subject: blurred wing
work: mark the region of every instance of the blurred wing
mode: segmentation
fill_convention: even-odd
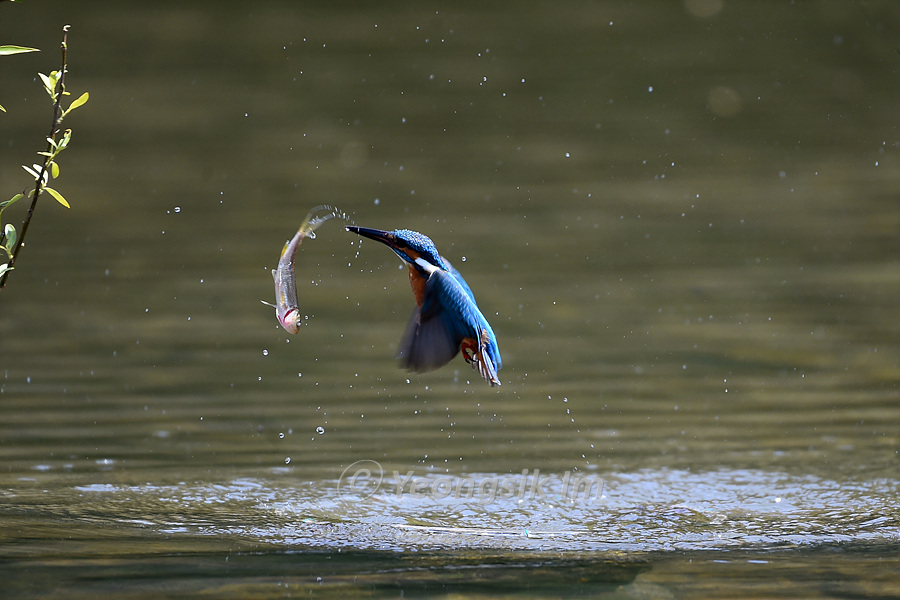
[[[408,325],[399,348],[398,357],[406,368],[419,372],[435,369],[447,363],[459,352],[460,344],[465,334],[464,324],[459,317],[459,306],[467,301],[466,292],[451,274],[440,269],[434,271],[427,280],[424,291],[422,307],[416,309]]]

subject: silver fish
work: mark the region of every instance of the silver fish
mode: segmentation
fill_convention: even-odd
[[[294,260],[298,249],[304,238],[315,238],[314,230],[325,221],[337,216],[347,219],[344,213],[333,207],[321,204],[310,211],[292,239],[286,242],[281,253],[277,268],[272,270],[275,288],[276,304],[263,303],[275,308],[278,321],[286,331],[292,334],[298,333],[302,318],[299,311],[294,266]],[[330,211],[325,214],[317,215],[320,211]]]

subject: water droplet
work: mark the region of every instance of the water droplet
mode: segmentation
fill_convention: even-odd
[[[279,432],[279,439],[284,439],[285,435],[282,431],[280,434]]]
[[[317,427],[316,428],[316,434],[317,432],[320,436],[321,435],[325,433],[325,429],[323,427],[319,426]]]
[[[291,458],[290,457],[286,457],[284,462],[286,463],[284,464],[290,464],[291,460]]]
[[[173,210],[174,210],[175,213],[180,213],[181,211],[181,207],[179,206],[175,206]]]
[[[268,356],[268,350],[266,349],[265,348],[262,352],[263,356]]]

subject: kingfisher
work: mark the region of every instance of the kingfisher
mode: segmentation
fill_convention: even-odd
[[[432,240],[420,233],[406,229],[388,231],[347,225],[346,230],[385,244],[394,251],[408,268],[410,282],[417,305],[399,347],[398,357],[405,368],[417,372],[422,372],[438,368],[449,362],[458,352],[492,387],[501,385],[497,372],[501,369],[502,363],[496,339],[491,327],[478,307],[471,289],[457,270],[439,254]]]

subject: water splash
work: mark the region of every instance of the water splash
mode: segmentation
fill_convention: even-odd
[[[305,236],[315,240],[315,230],[323,223],[333,218],[338,218],[353,225],[355,224],[352,218],[340,208],[330,205],[318,205],[310,210],[300,227],[300,231],[303,231]]]
[[[111,523],[135,513],[163,534],[177,531],[199,535],[237,535],[284,546],[379,548],[414,550],[449,548],[550,549],[573,552],[618,550],[629,552],[779,548],[847,543],[894,543],[900,534],[900,513],[890,508],[899,482],[893,479],[839,481],[811,476],[756,470],[723,470],[700,472],[660,469],[598,474],[606,482],[601,494],[573,496],[564,476],[540,473],[541,493],[518,493],[518,489],[496,488],[497,493],[486,499],[481,493],[484,483],[511,477],[501,473],[463,473],[457,479],[473,480],[476,492],[458,493],[446,487],[446,473],[387,474],[374,490],[359,488],[367,493],[343,493],[340,480],[318,479],[297,483],[292,460],[271,471],[269,479],[239,479],[218,484],[138,485],[87,485],[75,487],[83,501],[65,506],[66,516],[108,514]],[[15,501],[34,510],[32,500],[25,493]]]

